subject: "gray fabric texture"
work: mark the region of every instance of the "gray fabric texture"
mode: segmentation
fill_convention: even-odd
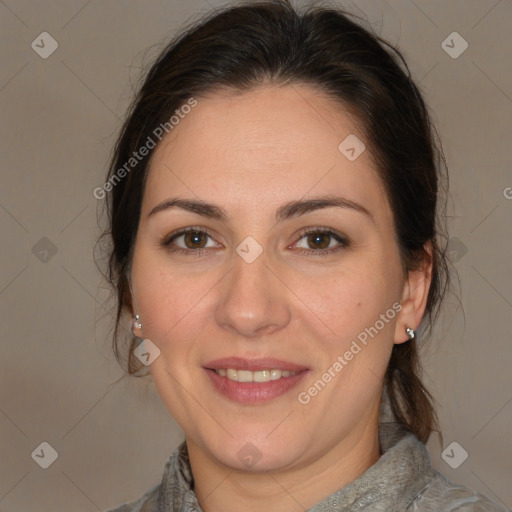
[[[381,458],[354,481],[335,492],[308,510],[308,512],[360,511],[371,512],[510,512],[509,508],[492,501],[486,496],[449,480],[443,475],[432,468],[429,454],[426,447],[411,433],[395,422],[381,422],[379,426],[379,438],[382,450]],[[134,502],[112,509],[106,512],[204,512],[201,507],[193,490],[193,478],[190,466],[186,444],[182,442],[166,462],[161,482],[145,492],[143,496]]]

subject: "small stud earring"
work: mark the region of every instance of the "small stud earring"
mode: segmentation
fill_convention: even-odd
[[[415,338],[415,331],[411,328],[406,328],[406,331],[411,340]]]
[[[137,313],[134,317],[134,319],[132,325],[132,331],[136,329],[140,330],[142,328],[142,324],[140,320],[140,317]]]

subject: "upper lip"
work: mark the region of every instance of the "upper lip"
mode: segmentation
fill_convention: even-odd
[[[238,357],[226,357],[209,361],[203,365],[204,368],[217,370],[220,369],[236,369],[252,371],[256,371],[276,369],[284,371],[300,372],[309,369],[305,366],[272,358],[266,358],[246,359]]]

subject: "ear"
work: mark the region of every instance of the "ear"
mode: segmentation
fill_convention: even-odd
[[[141,322],[139,317],[137,317],[138,313],[131,279],[131,275],[128,273],[126,277],[127,282],[129,289],[131,310],[132,318],[132,322],[131,326],[132,334],[136,337],[141,337],[142,335]]]
[[[406,332],[406,328],[410,327],[415,330],[418,328],[424,315],[432,277],[433,257],[433,248],[430,240],[424,245],[428,255],[419,269],[408,272],[403,285],[401,301],[402,308],[399,313],[395,327],[395,335],[394,344],[404,343],[410,339]]]

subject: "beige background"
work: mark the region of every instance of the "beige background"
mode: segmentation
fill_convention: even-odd
[[[93,263],[92,247],[97,235],[95,187],[102,184],[110,148],[142,65],[156,55],[158,45],[145,54],[147,48],[168,39],[187,18],[221,3],[214,1],[51,1],[7,0],[0,2],[2,66],[0,70],[2,185],[0,192],[1,257],[0,296],[2,355],[0,365],[0,509],[8,512],[97,511],[134,499],[160,480],[163,465],[182,436],[153,389],[134,379],[124,379],[110,351],[111,316],[105,311],[107,294]],[[468,459],[455,470],[445,462],[434,437],[428,444],[434,466],[448,477],[484,493],[512,508],[512,420],[512,347],[509,321],[512,314],[511,228],[512,201],[504,196],[512,185],[510,154],[512,123],[512,63],[511,0],[477,0],[371,0],[338,3],[368,18],[378,32],[401,48],[432,109],[444,146],[451,176],[450,229],[461,282],[461,295],[465,319],[456,298],[452,296],[434,338],[424,348],[426,378],[437,400],[446,446],[455,441],[469,453]],[[48,31],[60,46],[48,59],[42,59],[30,46],[42,31]],[[58,452],[58,459],[45,471],[30,456],[43,440]],[[470,44],[467,50],[454,60],[440,45],[455,30]]]

